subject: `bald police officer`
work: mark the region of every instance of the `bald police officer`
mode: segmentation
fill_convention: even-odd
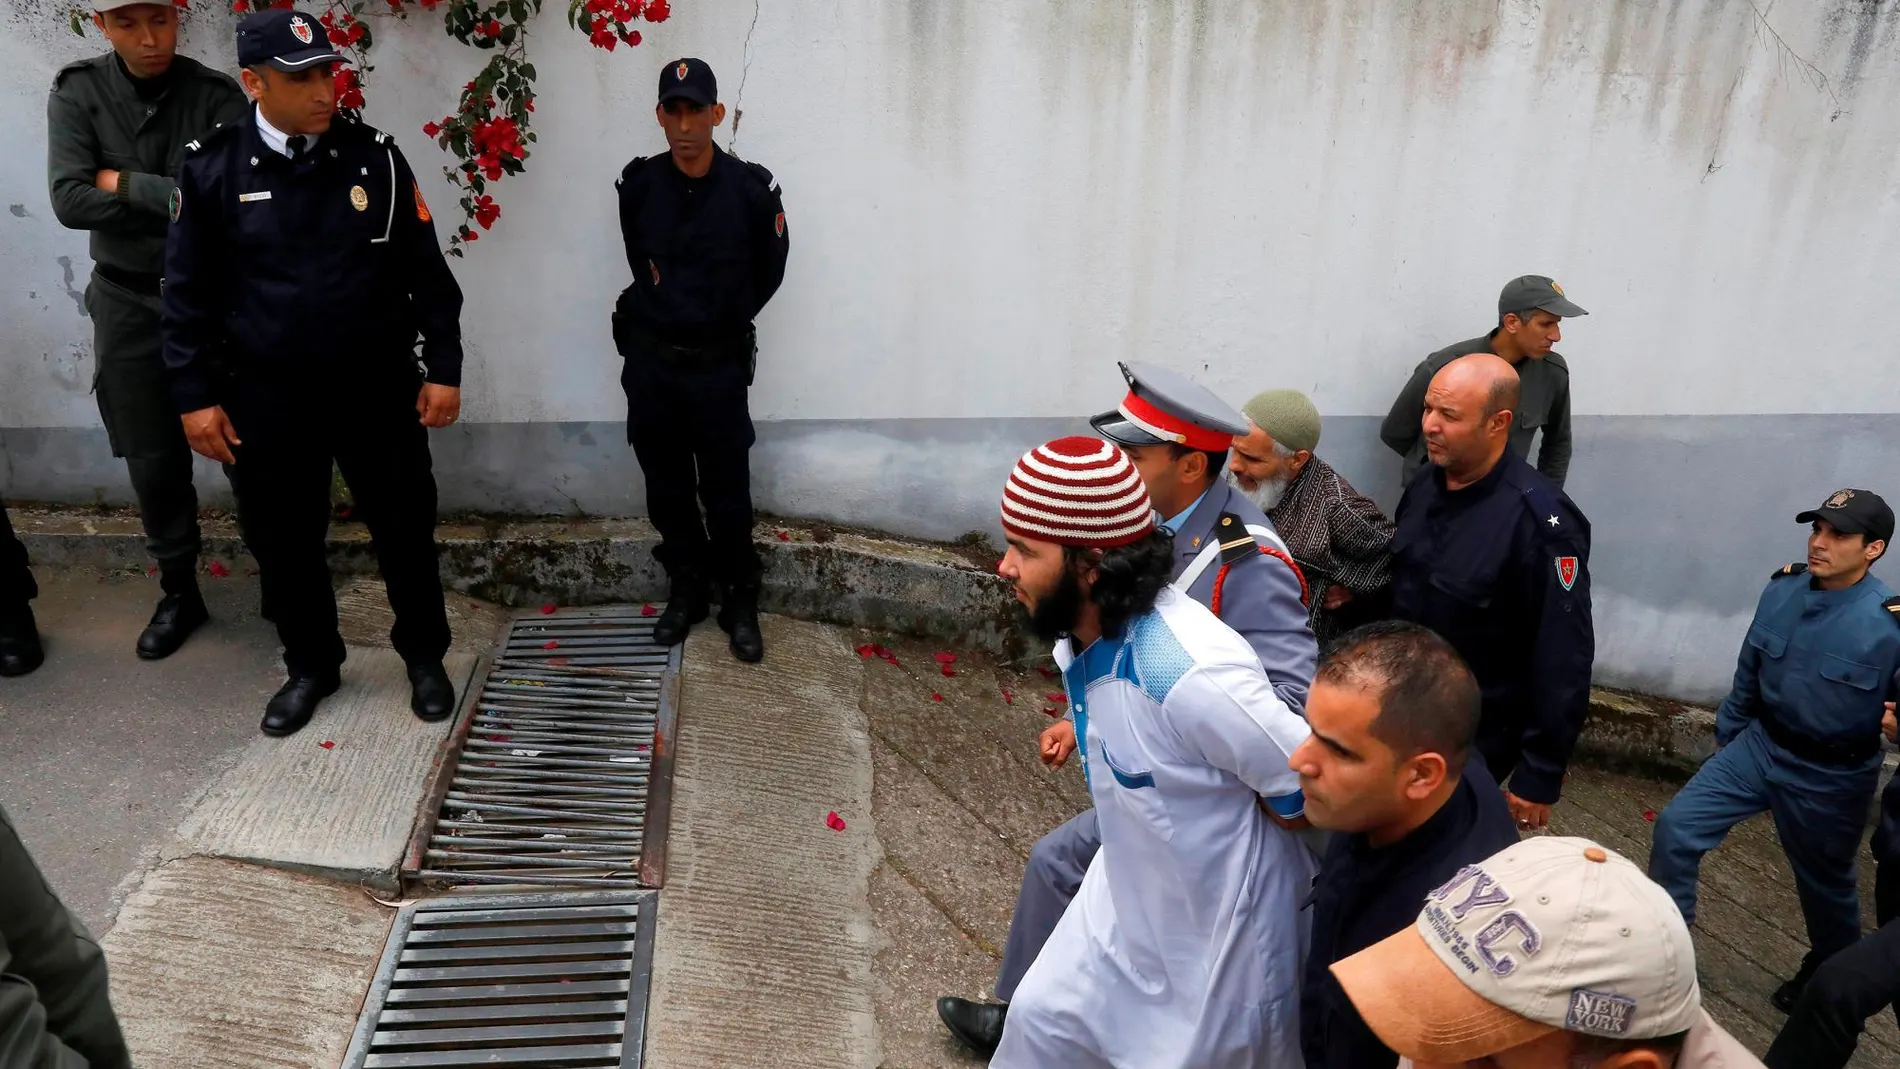
[[[1408,484],[1429,460],[1419,424],[1427,390],[1434,376],[1455,358],[1474,353],[1491,353],[1511,364],[1519,374],[1520,403],[1510,430],[1509,446],[1517,456],[1528,459],[1533,442],[1541,432],[1535,469],[1559,489],[1564,485],[1572,451],[1569,370],[1563,357],[1551,349],[1561,338],[1561,319],[1589,314],[1566,296],[1561,286],[1547,276],[1526,275],[1510,281],[1499,294],[1498,325],[1487,334],[1435,351],[1417,366],[1381,426],[1381,440],[1403,457],[1402,480]]]
[[[112,47],[107,53],[63,67],[48,99],[48,176],[54,215],[68,228],[89,231],[93,270],[84,301],[94,329],[94,392],[113,455],[125,459],[150,554],[158,564],[162,600],[135,645],[138,657],[158,660],[176,651],[209,617],[196,580],[200,536],[191,452],[171,400],[160,335],[160,286],[173,180],[190,140],[245,117],[246,98],[231,77],[175,53],[180,10],[168,1],[93,0],[93,22]]]
[[[1247,419],[1205,388],[1171,371],[1142,362],[1119,365],[1130,390],[1119,407],[1091,419],[1098,433],[1124,448],[1141,474],[1155,508],[1174,540],[1174,586],[1210,609],[1251,645],[1276,693],[1294,713],[1302,712],[1317,664],[1317,645],[1308,621],[1306,581],[1271,522],[1237,488],[1223,479],[1227,451],[1235,436],[1247,432]],[[938,1013],[951,1032],[978,1053],[991,1054],[1000,1040],[1010,998],[1076,893],[1101,841],[1096,812],[1092,809],[1054,829],[1032,848],[995,987],[996,1004],[949,997],[938,999]],[[1073,722],[1068,716],[1042,734],[1042,759],[1059,768],[1077,747]]]
[[[783,281],[789,245],[779,187],[768,169],[720,151],[711,136],[725,115],[709,65],[687,57],[661,69],[656,115],[669,143],[669,152],[629,162],[617,183],[621,229],[633,281],[619,297],[613,320],[616,347],[624,359],[622,383],[629,404],[628,435],[645,478],[649,516],[662,540],[653,553],[669,577],[672,592],[652,634],[661,645],[675,645],[706,615],[715,584],[721,589],[719,622],[737,659],[756,663],[764,654],[757,612],[762,564],[752,539],[749,450],[756,440],[747,405],[757,346],[753,321]]]
[[[390,642],[407,665],[414,714],[427,721],[445,719],[455,710],[455,691],[441,662],[451,642],[434,541],[436,494],[427,431],[454,423],[460,408],[462,294],[442,255],[431,217],[409,165],[388,136],[335,111],[334,69],[344,59],[330,48],[314,15],[272,8],[246,17],[236,31],[245,87],[258,102],[252,114],[199,140],[180,170],[167,249],[164,307],[165,353],[176,403],[194,450],[232,466],[233,487],[283,648],[288,680],[267,705],[261,728],[267,735],[289,735],[307,724],[321,700],[338,689],[345,652],[325,550],[333,469],[340,469],[371,535],[395,620]]]
[[[1657,817],[1648,870],[1693,924],[1699,861],[1741,820],[1769,810],[1795,877],[1811,948],[1795,976],[1777,988],[1772,1001],[1785,1012],[1792,1008],[1820,963],[1859,940],[1861,934],[1855,862],[1868,803],[1880,774],[1883,703],[1894,700],[1900,651],[1900,598],[1868,569],[1884,553],[1895,529],[1894,513],[1882,498],[1866,489],[1841,489],[1795,519],[1810,526],[1806,562],[1786,565],[1771,576],[1742,644],[1732,690],[1717,711],[1717,751]]]

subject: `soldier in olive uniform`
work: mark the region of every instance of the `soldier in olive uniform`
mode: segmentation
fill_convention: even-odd
[[[0,810],[0,1069],[130,1069],[131,1057],[110,1003],[105,955],[81,922],[58,901],[4,812]]]
[[[95,393],[113,453],[126,460],[151,555],[160,567],[163,600],[136,645],[139,657],[155,660],[172,654],[208,616],[195,579],[200,539],[191,452],[171,396],[160,347],[160,284],[175,172],[190,142],[220,125],[243,120],[248,102],[233,79],[176,53],[177,13],[169,3],[93,0],[95,24],[113,46],[111,52],[64,67],[56,77],[48,105],[50,195],[56,217],[68,228],[90,231],[94,272],[85,299],[95,332]]]

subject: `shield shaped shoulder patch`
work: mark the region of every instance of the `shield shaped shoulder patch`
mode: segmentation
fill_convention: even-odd
[[[1558,578],[1564,589],[1568,591],[1572,589],[1577,578],[1579,561],[1576,556],[1561,556],[1554,559]]]

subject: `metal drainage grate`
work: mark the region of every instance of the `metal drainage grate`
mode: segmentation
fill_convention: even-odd
[[[680,650],[651,643],[652,620],[626,608],[569,611],[516,619],[449,751],[448,772],[437,774],[433,827],[412,848],[406,873],[450,886],[484,885],[658,887],[663,881],[663,842],[669,798]]]
[[[401,909],[343,1066],[347,1069],[497,1065],[637,1069],[641,1064],[655,925],[654,891],[471,896],[435,900]]]

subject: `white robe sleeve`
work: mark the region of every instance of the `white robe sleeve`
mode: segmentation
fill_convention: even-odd
[[[1183,677],[1171,691],[1164,706],[1167,717],[1189,751],[1200,755],[1209,765],[1234,774],[1265,799],[1276,815],[1289,819],[1303,815],[1304,804],[1297,773],[1289,765],[1290,754],[1311,734],[1306,721],[1289,709],[1257,667],[1217,664],[1199,666]]]

